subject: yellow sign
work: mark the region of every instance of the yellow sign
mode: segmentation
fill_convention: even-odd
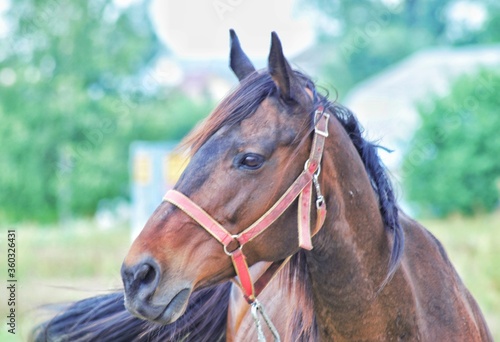
[[[141,185],[146,185],[150,183],[152,178],[152,161],[149,155],[139,153],[135,156],[133,164],[133,174],[135,182]]]
[[[164,160],[163,171],[163,175],[165,180],[168,185],[173,186],[177,181],[186,167],[189,161],[189,157],[185,154],[180,153],[176,152],[171,152],[165,156]]]

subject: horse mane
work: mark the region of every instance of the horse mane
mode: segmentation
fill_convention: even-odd
[[[273,94],[277,90],[273,81],[269,73],[255,72],[250,75],[241,81],[239,86],[232,91],[229,95],[225,97],[209,116],[203,121],[182,141],[181,146],[189,150],[192,155],[214,134],[223,126],[227,126],[231,127],[240,123],[254,113],[264,99]]]
[[[230,281],[210,288],[199,290],[192,294],[185,314],[172,324],[166,325],[159,325],[143,320],[131,315],[124,306],[124,292],[118,292],[94,297],[75,302],[64,311],[47,322],[40,325],[32,333],[31,340],[35,342],[63,341],[80,342],[94,341],[111,342],[179,341],[192,342],[213,342],[225,340],[227,314],[231,283]]]
[[[103,342],[144,342],[151,341],[216,342],[225,340],[227,316],[231,285],[230,281],[215,286],[194,292],[191,297],[186,312],[174,323],[167,325],[159,325],[143,320],[131,315],[124,306],[124,292],[116,292],[80,300],[67,306],[58,314],[50,320],[37,326],[32,332],[29,340],[35,342],[69,341],[74,342],[98,341]],[[295,311],[293,319],[295,323],[284,337],[286,341],[318,341],[318,336],[317,326],[312,304],[311,285],[308,277],[304,251],[298,251],[279,275],[280,286],[289,291],[294,291],[295,297],[300,303],[299,307],[304,309]],[[61,311],[61,304],[48,307],[53,311]]]
[[[386,149],[378,144],[368,141],[363,136],[363,129],[356,117],[350,110],[336,103],[328,102],[324,96],[323,98],[326,103],[326,107],[334,114],[346,131],[362,160],[371,183],[372,187],[378,198],[380,212],[385,226],[387,230],[393,233],[393,242],[388,269],[388,273],[379,291],[383,288],[392,277],[396,271],[402,257],[404,248],[404,233],[399,221],[399,211],[393,188],[386,169],[378,155],[378,148]]]
[[[286,266],[279,274],[278,279],[280,283],[280,287],[289,292],[296,303],[295,306],[301,310],[294,310],[292,320],[289,326],[291,328],[284,332],[284,336],[282,336],[282,340],[287,341],[319,341],[319,332],[314,308],[312,292],[312,285],[310,280],[306,258],[306,251],[301,249],[295,254],[292,257]]]

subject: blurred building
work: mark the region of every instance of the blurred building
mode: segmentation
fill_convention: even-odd
[[[136,238],[146,223],[148,219],[161,202],[165,193],[174,186],[188,162],[188,157],[175,149],[177,142],[161,142],[135,141],[130,146],[131,201],[131,216],[132,240]]]

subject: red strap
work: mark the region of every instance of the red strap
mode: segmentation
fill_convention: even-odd
[[[326,205],[324,201],[317,210],[317,214],[316,225],[314,231],[312,232],[312,236],[316,235],[319,231],[323,225],[325,221],[327,212]]]
[[[221,225],[200,207],[183,194],[175,190],[169,190],[164,196],[163,200],[172,203],[197,222],[224,246],[228,246],[234,239],[230,233]]]
[[[246,260],[245,256],[242,252],[241,248],[240,248],[231,253],[231,258],[238,277],[239,277],[241,288],[247,301],[251,303],[255,300],[254,287]]]
[[[311,239],[310,220],[311,203],[312,189],[312,182],[307,186],[306,186],[299,196],[298,211],[298,233],[299,247],[309,250],[313,248]]]
[[[240,243],[242,245],[250,241],[263,232],[268,227],[277,220],[299,195],[312,181],[312,174],[308,171],[303,171],[296,180],[282,196],[268,211],[249,227],[239,234],[237,239]]]

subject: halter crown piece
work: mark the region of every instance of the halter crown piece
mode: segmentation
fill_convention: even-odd
[[[262,315],[276,340],[279,341],[279,335],[264,311],[262,306],[256,297],[263,290],[276,274],[288,261],[291,256],[282,261],[273,263],[256,282],[254,287],[245,257],[242,250],[243,246],[258,236],[274,223],[298,197],[298,238],[300,247],[309,250],[313,249],[311,238],[322,228],[326,215],[326,208],[325,201],[322,195],[318,178],[321,169],[320,165],[323,153],[325,140],[328,136],[328,124],[329,116],[321,105],[315,112],[315,124],[314,135],[309,158],[305,163],[304,170],[272,207],[250,226],[238,234],[234,235],[230,233],[220,224],[200,207],[183,194],[175,190],[169,190],[163,199],[176,206],[194,220],[211,235],[223,245],[224,252],[230,257],[240,282],[235,282],[241,289],[247,302],[253,307],[251,311],[256,323],[260,340],[265,340],[257,313]],[[310,219],[313,183],[315,187],[317,216],[315,228],[311,232]],[[230,249],[230,246],[238,246]]]

